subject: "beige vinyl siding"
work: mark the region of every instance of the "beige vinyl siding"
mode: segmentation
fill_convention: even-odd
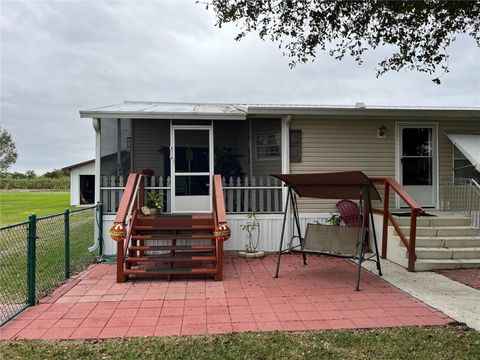
[[[294,117],[290,124],[290,129],[302,130],[302,162],[291,164],[291,173],[328,172],[359,170],[372,177],[390,177],[395,178],[396,146],[396,123],[438,123],[438,161],[439,177],[452,176],[452,143],[446,138],[445,133],[480,133],[480,123],[473,120],[469,121],[443,120],[437,122],[430,120],[403,121],[388,119],[365,119],[343,120],[328,118],[308,118]],[[302,212],[334,211],[336,200],[300,199],[299,205]],[[377,138],[377,129],[383,125],[387,127],[386,139]],[[379,192],[383,197],[383,188],[379,187]],[[440,189],[440,202],[442,199],[442,189]],[[390,207],[394,206],[393,200]]]
[[[346,120],[306,118],[293,118],[290,124],[290,129],[302,130],[302,163],[291,163],[291,173],[298,173],[349,171],[357,170],[362,171],[369,176],[382,176],[395,177],[395,139],[393,135],[395,125],[395,121],[364,119]],[[299,209],[304,212],[313,212],[334,211],[337,200],[305,199],[299,199]],[[377,130],[382,125],[386,126],[388,130],[386,139],[377,139]]]
[[[170,124],[169,120],[134,119],[133,122],[133,166],[135,172],[140,172],[144,169],[151,169],[155,171],[155,176],[163,175],[164,165],[164,155],[161,153],[162,147],[168,147],[170,144]]]

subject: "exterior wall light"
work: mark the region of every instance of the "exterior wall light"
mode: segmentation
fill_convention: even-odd
[[[383,124],[381,127],[377,129],[377,138],[386,138],[387,129]]]

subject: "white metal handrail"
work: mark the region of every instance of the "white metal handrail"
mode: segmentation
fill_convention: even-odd
[[[472,225],[480,229],[480,185],[475,179],[455,178],[445,178],[447,179],[442,179],[443,197],[441,204],[442,211],[458,211],[471,218]]]

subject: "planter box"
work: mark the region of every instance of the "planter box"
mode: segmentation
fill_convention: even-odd
[[[305,250],[328,252],[339,254],[352,255],[356,254],[356,249],[360,228],[358,227],[334,226],[308,223],[305,238]]]

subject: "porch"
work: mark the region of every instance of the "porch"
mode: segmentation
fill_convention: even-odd
[[[285,148],[282,139],[286,130],[282,126],[282,118],[266,118],[264,119],[224,120],[106,119],[102,119],[102,129],[100,133],[99,179],[97,198],[104,206],[105,214],[113,214],[117,212],[126,183],[128,175],[133,172],[143,174],[144,188],[150,193],[160,194],[162,201],[161,212],[170,213],[195,212],[211,212],[212,182],[213,174],[221,174],[227,213],[246,213],[253,211],[260,213],[282,213],[282,188],[279,181],[269,176],[273,173],[281,173],[287,163],[283,152]]]
[[[309,266],[304,266],[298,255],[284,256],[281,278],[273,279],[275,260],[273,256],[251,261],[227,253],[224,265],[224,281],[214,282],[201,278],[177,279],[171,282],[144,280],[136,280],[120,284],[115,284],[116,270],[115,265],[99,264],[93,266],[54,293],[40,305],[27,309],[1,329],[1,338],[6,339],[18,338],[33,339],[78,339],[147,336],[215,334],[223,333],[255,331],[297,331],[319,329],[364,328],[440,325],[451,321],[448,317],[392,286],[374,274],[363,269],[361,293],[353,291],[356,266],[347,260],[320,256],[309,256]]]

